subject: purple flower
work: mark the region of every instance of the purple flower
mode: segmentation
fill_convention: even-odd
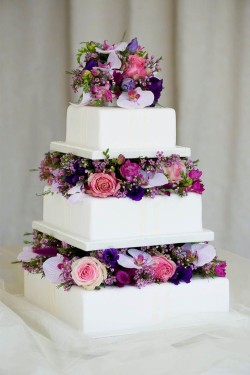
[[[114,71],[113,76],[114,80],[117,85],[120,85],[123,79],[123,74],[122,74],[118,72]]]
[[[128,160],[121,166],[120,171],[121,174],[127,181],[132,182],[135,176],[136,178],[139,174],[140,168],[138,164],[137,163],[133,163],[129,160]]]
[[[226,268],[227,264],[224,260],[224,262],[222,262],[216,265],[214,269],[214,271],[216,275],[216,276],[221,277],[225,277],[226,275]]]
[[[190,283],[192,276],[192,269],[193,268],[189,267],[186,268],[182,266],[178,266],[175,272],[175,273],[168,281],[173,283],[176,285],[177,285],[182,281],[188,283]]]
[[[135,88],[136,84],[135,86],[135,81],[131,78],[124,78],[121,84],[121,86],[122,90],[127,91],[128,91]]]
[[[44,247],[35,248],[34,247],[33,252],[41,256],[48,257],[52,257],[56,256],[58,252],[58,248],[54,246],[46,246]]]
[[[119,272],[118,270],[116,274],[117,282],[117,286],[122,287],[125,285],[128,285],[130,282],[130,277],[126,271],[119,270]]]
[[[189,172],[188,176],[192,179],[195,180],[199,179],[202,175],[202,171],[198,170],[199,169],[195,169],[190,171]]]
[[[72,174],[70,175],[65,177],[65,181],[70,184],[73,185],[75,185],[79,180],[79,176],[74,174]]]
[[[85,168],[80,166],[79,164],[80,163],[76,161],[74,164],[74,167],[75,173],[69,175],[65,177],[65,181],[70,184],[72,185],[76,185],[79,180],[80,176],[81,176],[85,175],[86,171]]]
[[[200,194],[202,194],[205,189],[203,184],[198,180],[198,181],[193,182],[193,184],[189,187],[188,191],[193,192]]]
[[[132,187],[132,189],[128,191],[127,196],[131,199],[135,201],[139,201],[143,198],[145,191],[142,187]]]
[[[109,249],[105,249],[103,252],[103,258],[106,263],[113,267],[117,264],[117,260],[119,259],[119,254],[117,250],[118,249],[111,248]]]
[[[84,70],[88,70],[90,71],[95,67],[97,66],[97,61],[94,59],[90,59],[92,60],[87,61],[85,66],[84,69]]]
[[[138,43],[137,38],[133,38],[130,42],[127,47],[128,51],[132,54],[136,54],[135,53],[138,47]]]
[[[153,93],[154,97],[154,101],[152,105],[150,106],[155,106],[155,105],[158,101],[161,95],[161,92],[163,88],[163,79],[161,80],[155,77],[151,77],[147,86],[146,85],[146,89],[151,91]]]

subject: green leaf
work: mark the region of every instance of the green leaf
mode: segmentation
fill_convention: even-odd
[[[110,158],[109,153],[109,148],[105,151],[103,151],[104,156],[108,159]]]

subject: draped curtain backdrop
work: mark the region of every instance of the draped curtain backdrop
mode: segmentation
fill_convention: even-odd
[[[124,34],[127,41],[136,36],[142,44],[155,56],[163,55],[162,71],[165,87],[161,100],[161,105],[173,107],[177,110],[177,144],[191,146],[193,159],[200,158],[200,165],[203,170],[206,189],[203,200],[203,215],[204,227],[214,229],[216,236],[215,245],[249,257],[248,249],[250,226],[250,202],[248,190],[250,183],[250,162],[248,153],[250,134],[249,125],[250,103],[250,56],[249,52],[250,28],[250,1],[244,0],[47,0],[0,0],[0,144],[1,156],[0,161],[1,181],[0,188],[1,222],[0,228],[1,234],[0,243],[5,244],[21,243],[23,233],[31,230],[31,220],[42,218],[42,198],[35,195],[43,190],[36,173],[29,172],[29,168],[36,168],[48,148],[51,140],[65,140],[65,124],[67,104],[71,97],[68,78],[64,72],[76,65],[75,55],[81,41],[92,40],[118,42]]]

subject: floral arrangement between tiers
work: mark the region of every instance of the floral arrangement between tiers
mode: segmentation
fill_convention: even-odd
[[[181,282],[189,283],[194,275],[199,275],[203,277],[226,277],[226,262],[218,260],[214,247],[206,243],[162,245],[148,247],[116,249],[112,248],[86,253],[54,238],[38,231],[33,230],[33,241],[25,241],[26,245],[18,256],[18,262],[20,262],[25,270],[31,273],[39,273],[46,277],[53,283],[68,290],[75,285],[87,290],[99,289],[100,287],[112,286],[123,287],[126,285],[132,285],[140,288],[149,284],[156,283],[170,282],[177,285]]]
[[[163,195],[168,196],[173,193],[183,196],[191,192],[202,194],[204,190],[204,186],[200,180],[202,173],[197,167],[198,161],[192,161],[187,158],[182,158],[177,155],[172,155],[166,158],[162,152],[158,152],[155,158],[139,158],[130,160],[121,155],[116,158],[110,159],[107,150],[104,154],[106,158],[102,160],[94,160],[78,157],[72,154],[65,154],[57,152],[47,152],[40,166],[40,179],[46,182],[51,187],[47,193],[53,193],[58,192],[65,196],[73,203],[81,201],[87,194],[97,197],[104,198],[113,196],[119,198],[128,197],[135,201],[139,201],[145,196],[153,198],[157,195]]]
[[[117,100],[117,105],[124,108],[143,108],[147,106],[155,106],[160,98],[163,80],[158,79],[156,75],[161,70],[159,64],[161,58],[156,59],[145,51],[143,47],[138,44],[137,38],[133,38],[129,43],[123,42],[116,44],[109,44],[106,40],[102,43],[94,42],[83,42],[84,46],[78,50],[77,57],[78,67],[67,73],[72,74],[72,87],[75,93],[80,89],[84,91],[79,99],[80,105],[93,105],[98,106],[113,102]]]

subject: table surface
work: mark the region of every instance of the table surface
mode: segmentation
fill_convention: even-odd
[[[198,374],[207,375],[250,375],[250,260],[224,250],[218,251],[219,258],[228,260],[228,277],[230,281],[230,313],[224,313],[198,314],[169,320],[167,324],[161,326],[153,331],[137,334],[98,339],[92,339],[85,337],[62,322],[49,314],[30,304],[22,297],[23,289],[23,272],[19,264],[11,265],[10,262],[16,259],[17,254],[20,250],[20,246],[0,247],[0,374],[7,375],[55,375],[60,374],[89,375],[115,374],[122,375],[145,374],[164,375],[174,373],[178,375],[194,375]]]

